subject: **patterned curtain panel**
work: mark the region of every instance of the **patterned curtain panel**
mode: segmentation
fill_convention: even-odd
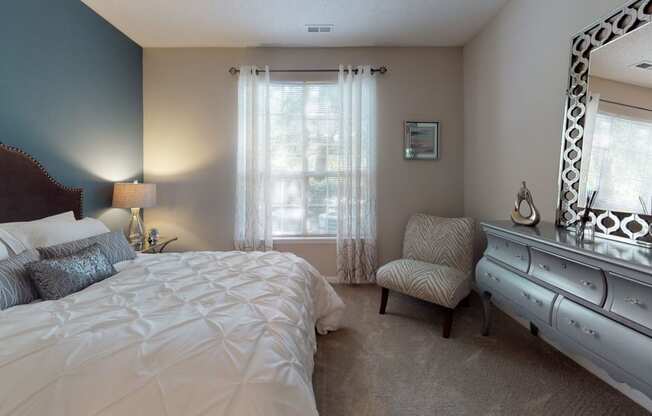
[[[258,74],[255,66],[242,66],[239,73],[238,88],[238,137],[237,160],[236,214],[235,222],[234,245],[237,250],[250,251],[257,250],[264,251],[272,249],[272,243],[270,191],[268,184],[270,176],[269,127],[270,123],[269,108],[269,98],[270,79],[268,66]]]
[[[369,66],[359,66],[356,74],[350,65],[346,72],[341,65],[338,79],[341,104],[338,168],[337,245],[337,260],[338,278],[347,283],[374,282],[377,266],[376,223],[376,82]]]

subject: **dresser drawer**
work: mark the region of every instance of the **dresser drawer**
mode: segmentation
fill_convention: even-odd
[[[598,268],[586,265],[569,260],[532,248],[531,251],[531,262],[529,274],[543,281],[597,305],[601,306],[604,302],[606,295],[606,285],[603,272]]]
[[[485,258],[479,262],[476,272],[476,284],[481,290],[485,290],[489,292],[496,292],[503,297],[518,305],[530,314],[542,321],[550,324],[550,320],[552,309],[556,294],[496,264]]]
[[[486,254],[515,268],[522,271],[527,272],[529,264],[529,255],[527,246],[504,239],[491,234],[487,234],[488,246],[487,244]]]
[[[648,328],[652,329],[652,287],[648,286],[632,281],[613,273],[608,273],[608,278],[610,290],[610,305],[609,310],[614,313]]]
[[[648,384],[652,385],[652,339],[564,298],[560,303],[557,318],[557,329],[562,333],[592,352],[617,366]]]

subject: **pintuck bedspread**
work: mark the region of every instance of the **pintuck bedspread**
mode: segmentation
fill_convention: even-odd
[[[316,349],[315,326],[321,334],[337,328],[344,305],[324,278],[304,260],[287,253],[192,252],[141,256],[120,266],[121,273],[63,299],[18,306],[0,312],[0,415],[64,415],[69,416],[116,415],[226,415],[305,416],[317,414],[312,386],[313,356]]]

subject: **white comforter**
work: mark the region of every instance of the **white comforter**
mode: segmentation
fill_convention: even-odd
[[[121,267],[122,271],[113,277],[63,299],[19,306],[0,312],[0,415],[130,415],[264,415],[317,415],[312,385],[313,355],[316,349],[315,325],[320,333],[337,328],[344,305],[324,278],[304,260],[287,253],[194,252],[141,256]]]

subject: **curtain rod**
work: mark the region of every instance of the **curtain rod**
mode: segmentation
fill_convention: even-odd
[[[638,106],[630,105],[618,102],[607,100],[602,99],[599,101],[604,102],[608,103],[621,106],[635,109],[652,112],[652,109],[647,108]]]
[[[285,69],[283,70],[270,70],[269,73],[305,73],[328,72],[339,72],[339,69]],[[377,73],[384,74],[387,72],[387,68],[384,66],[379,67],[370,69],[372,74]],[[232,75],[234,75],[240,72],[240,70],[234,67],[231,67],[228,72]],[[256,73],[264,72],[263,70],[257,69]],[[359,71],[356,69],[351,70],[355,73]],[[348,72],[348,69],[344,69],[345,72]]]

